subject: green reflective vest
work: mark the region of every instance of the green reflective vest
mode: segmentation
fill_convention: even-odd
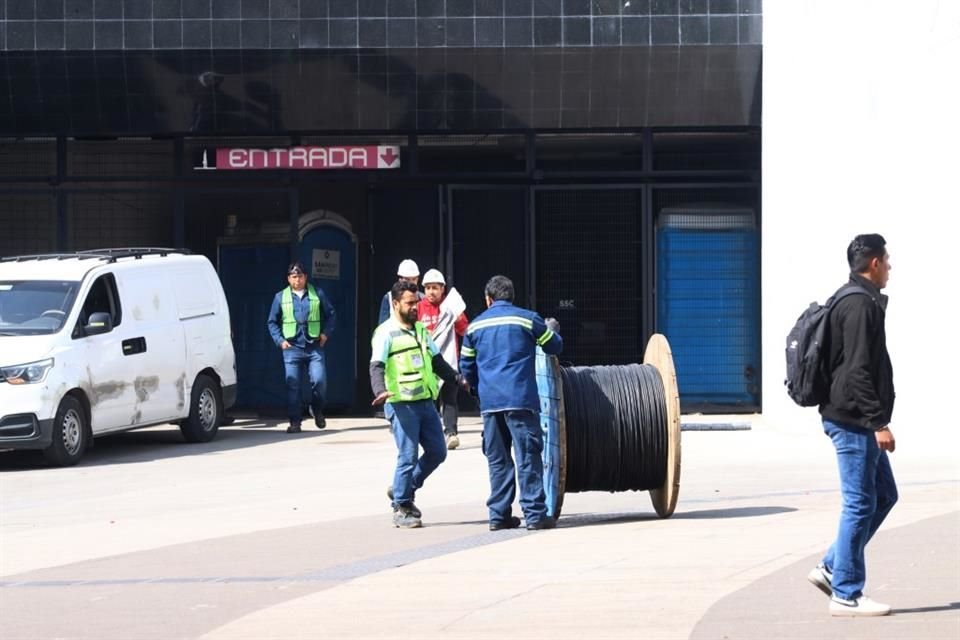
[[[439,385],[432,367],[432,355],[428,347],[429,335],[424,325],[416,321],[413,334],[401,329],[391,322],[388,326],[381,325],[379,330],[390,331],[390,347],[385,369],[385,382],[387,390],[394,394],[386,400],[391,403],[425,400],[434,400],[438,397]]]
[[[309,339],[316,340],[321,334],[323,326],[323,316],[319,297],[313,285],[308,283],[307,288],[309,300],[309,310],[307,322],[307,332]],[[282,334],[285,339],[290,339],[296,336],[297,330],[297,322],[295,318],[293,304],[293,293],[291,287],[287,287],[282,293],[281,298],[282,324]]]

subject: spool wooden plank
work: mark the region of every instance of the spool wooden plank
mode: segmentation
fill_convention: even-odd
[[[540,423],[543,434],[543,478],[547,512],[550,517],[559,517],[564,496],[566,473],[566,429],[562,395],[562,383],[559,363],[557,357],[545,355],[538,347],[536,360],[537,384],[541,410]]]
[[[674,512],[679,494],[681,463],[681,439],[679,394],[675,367],[670,346],[665,336],[655,333],[648,342],[644,357],[644,364],[652,365],[658,370],[662,378],[665,395],[667,414],[668,446],[666,476],[665,482],[660,488],[650,490],[651,500],[658,515],[663,518],[669,517]]]

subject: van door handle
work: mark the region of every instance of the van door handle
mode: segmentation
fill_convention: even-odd
[[[146,341],[144,337],[136,337],[138,338],[133,338],[122,341],[122,349],[125,356],[146,352],[147,348],[146,345]]]

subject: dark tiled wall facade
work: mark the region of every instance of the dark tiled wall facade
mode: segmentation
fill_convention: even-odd
[[[568,47],[636,45],[718,45],[761,44],[762,17],[761,0],[0,0],[0,50],[21,51],[91,50],[428,48],[441,47]]]

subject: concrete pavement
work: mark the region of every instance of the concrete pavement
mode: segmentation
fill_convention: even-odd
[[[207,445],[181,445],[177,430],[160,428],[103,439],[81,466],[71,469],[42,469],[27,454],[0,454],[0,608],[5,638],[366,638],[414,635],[426,638],[484,638],[505,636],[540,638],[658,638],[960,637],[960,471],[952,443],[902,435],[893,462],[902,497],[869,549],[869,593],[894,605],[897,615],[874,621],[833,620],[826,615],[827,599],[803,579],[835,532],[839,502],[832,449],[812,418],[808,429],[784,428],[755,419],[751,432],[684,432],[680,503],[672,519],[656,519],[647,494],[568,494],[557,531],[486,531],[486,464],[479,449],[479,419],[465,418],[461,446],[417,494],[426,527],[408,532],[392,528],[385,491],[396,454],[385,423],[374,419],[331,419],[327,431],[288,435],[272,423],[240,420]]]

